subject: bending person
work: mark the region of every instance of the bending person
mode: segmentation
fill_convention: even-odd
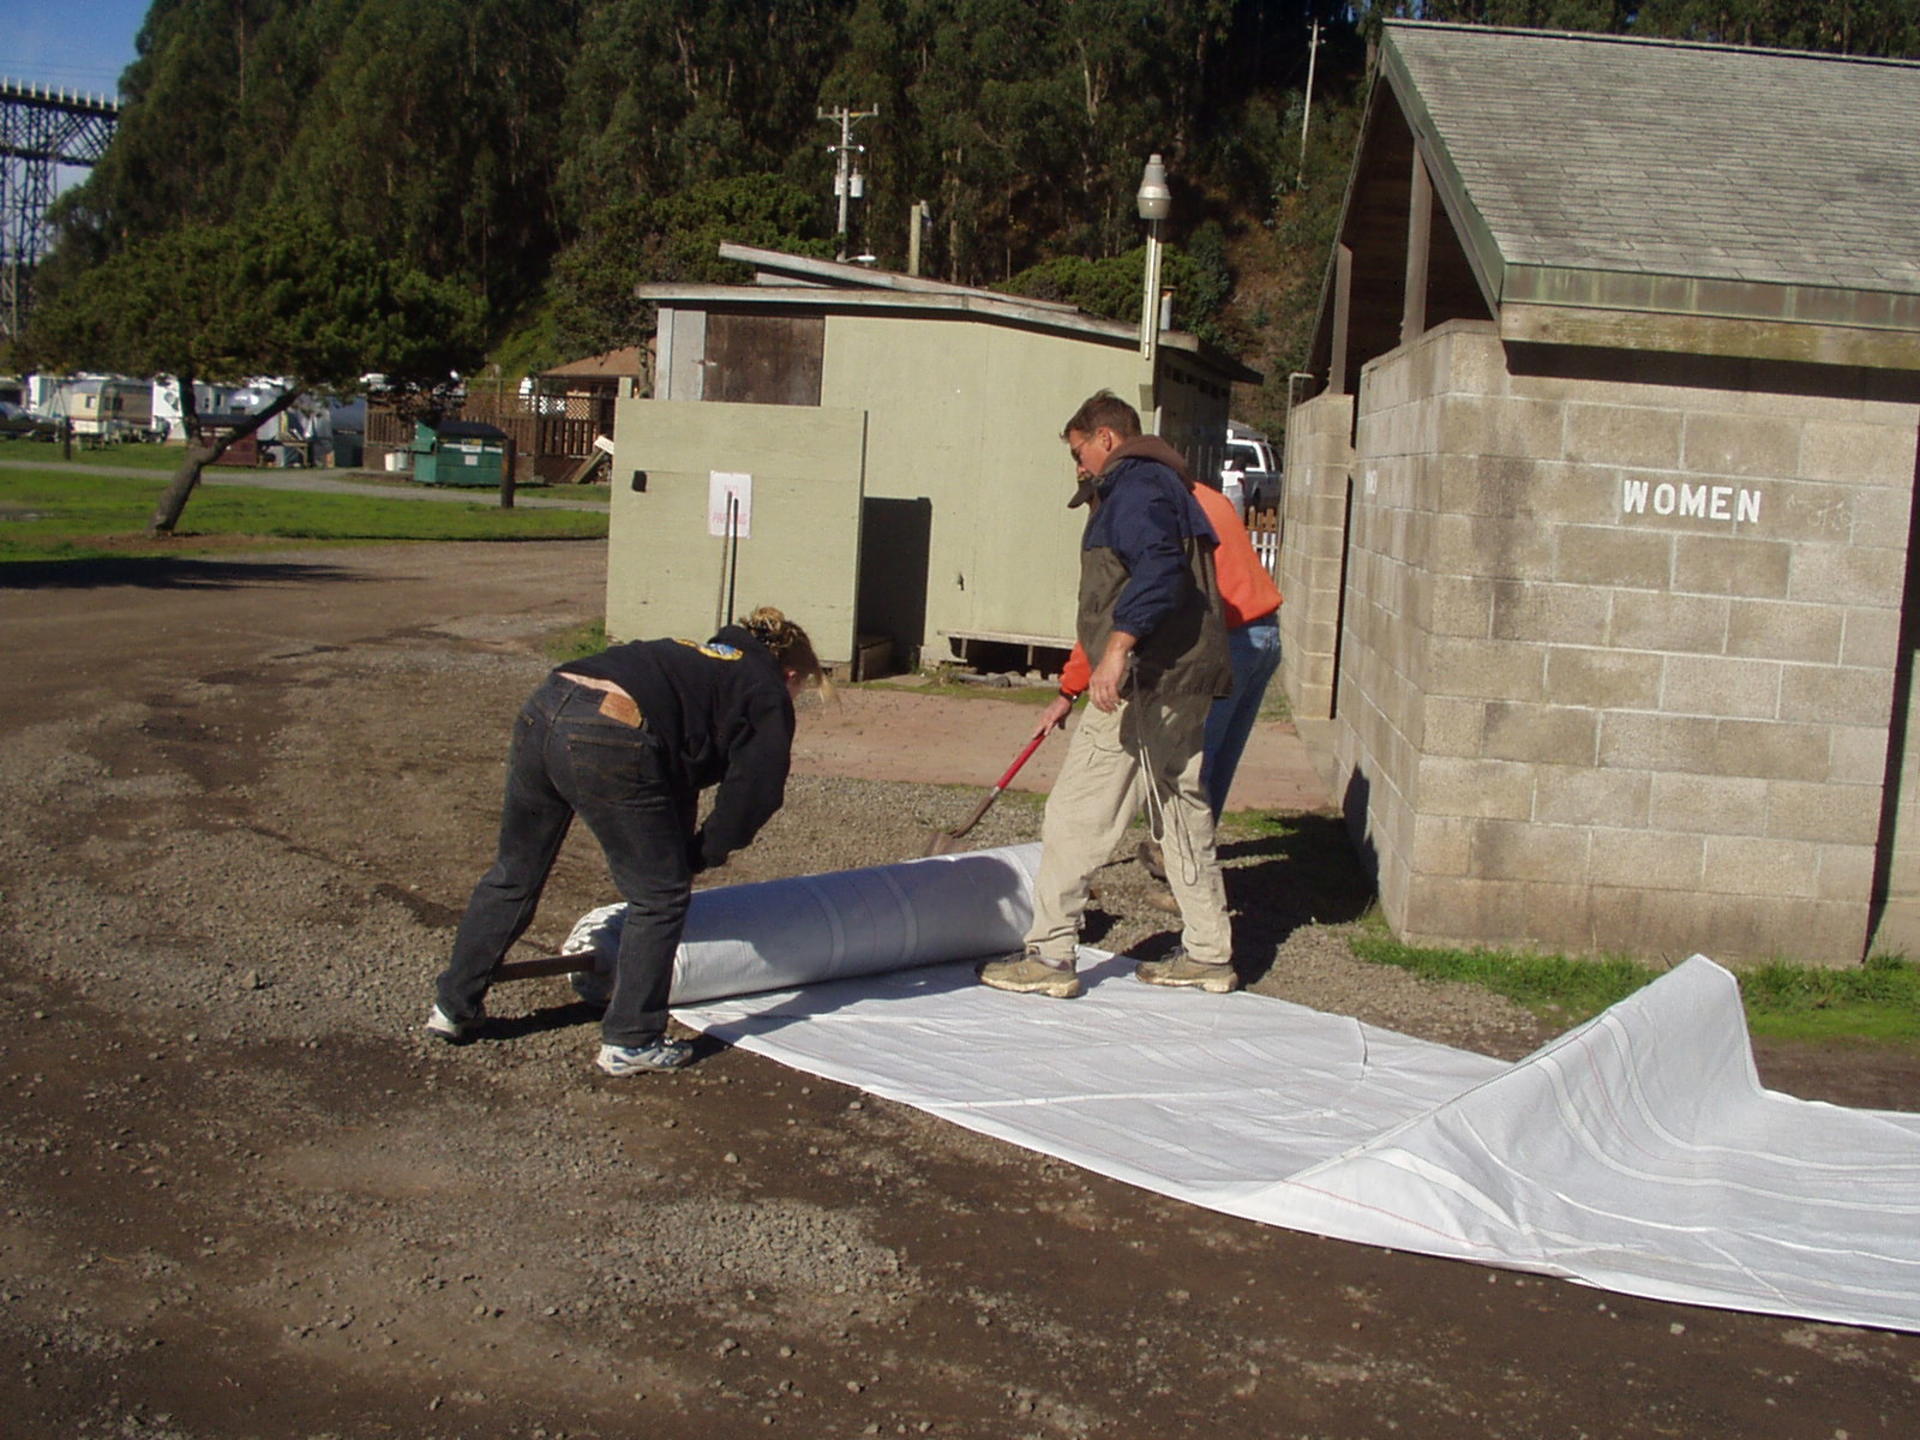
[[[703,644],[675,639],[624,643],[556,669],[521,709],[512,739],[497,858],[472,893],[425,1029],[448,1042],[466,1041],[484,1021],[484,998],[495,969],[531,922],[550,871],[575,814],[584,820],[603,850],[615,885],[630,907],[621,935],[612,994],[603,1020],[598,1065],[611,1075],[678,1068],[692,1058],[689,1044],[666,1037],[668,991],[694,878],[748,844],[782,804],[794,729],[793,699],[804,686],[825,680],[807,633],[775,609],[764,608]],[[717,783],[718,794],[706,822],[695,829],[698,792]]]

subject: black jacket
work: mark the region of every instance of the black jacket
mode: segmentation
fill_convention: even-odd
[[[691,842],[691,857],[695,870],[713,869],[749,842],[783,802],[795,722],[792,702],[781,668],[768,651],[743,628],[728,625],[706,644],[672,639],[628,642],[562,667],[566,672],[610,680],[626,691],[638,705],[645,727],[660,739],[678,790],[689,799],[710,785],[720,785],[712,811]]]

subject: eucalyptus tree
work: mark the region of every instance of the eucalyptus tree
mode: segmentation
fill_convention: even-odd
[[[332,61],[300,103],[300,121],[270,194],[272,208],[322,220],[343,233],[368,237],[431,273],[466,277],[497,312],[511,308],[539,283],[561,232],[553,185],[568,144],[563,124],[569,67],[585,4],[577,0],[355,0],[351,22],[335,39]]]
[[[583,234],[557,258],[552,279],[555,340],[570,355],[594,354],[637,343],[653,329],[652,306],[635,298],[634,287],[642,281],[737,282],[747,277],[746,267],[721,260],[717,250],[723,240],[827,258],[834,250],[816,195],[775,174],[756,174],[701,182],[659,197],[630,196],[594,211]]]

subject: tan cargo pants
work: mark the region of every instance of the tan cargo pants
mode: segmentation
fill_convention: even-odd
[[[1043,826],[1043,854],[1034,892],[1034,919],[1025,941],[1049,962],[1071,965],[1092,874],[1107,862],[1140,804],[1148,803],[1149,823],[1162,840],[1169,885],[1181,909],[1185,950],[1196,962],[1226,964],[1231,960],[1231,934],[1211,812],[1201,780],[1204,726],[1210,703],[1205,697],[1173,697],[1164,702],[1149,698],[1125,701],[1111,714],[1088,705],[1075,729],[1063,767],[1046,805]]]

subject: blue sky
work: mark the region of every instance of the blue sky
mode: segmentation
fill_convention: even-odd
[[[148,0],[0,0],[0,78],[89,94],[114,96],[120,72],[134,59],[134,40],[148,7]]]

